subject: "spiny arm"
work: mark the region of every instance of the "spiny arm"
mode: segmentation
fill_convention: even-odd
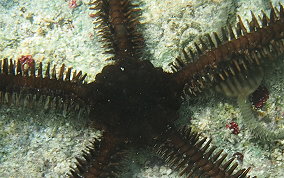
[[[189,49],[187,53],[184,49],[183,52],[183,57],[178,58],[172,67],[175,73],[173,74],[176,80],[181,86],[185,86],[185,92],[190,95],[196,95],[207,89],[214,87],[219,83],[240,73],[245,73],[256,68],[263,68],[264,64],[271,63],[271,61],[284,53],[284,12],[283,7],[280,3],[279,11],[277,8],[271,7],[270,18],[264,12],[260,22],[256,18],[252,12],[252,20],[248,22],[249,29],[246,28],[240,17],[236,27],[234,30],[230,25],[226,28],[222,28],[222,32],[221,36],[214,33],[212,38],[209,34],[205,37],[208,39],[200,39],[200,44],[195,43],[195,50]],[[183,62],[184,58],[188,62]]]
[[[198,133],[193,132],[189,129],[184,128],[178,131],[173,127],[169,127],[169,129],[157,139],[156,149],[158,154],[169,164],[172,169],[180,172],[180,176],[192,177],[196,174],[199,175],[201,174],[206,177],[223,178],[241,178],[250,177],[246,175],[249,172],[250,168],[236,171],[238,165],[236,162],[232,165],[234,158],[231,159],[223,163],[227,156],[227,154],[222,154],[223,150],[213,153],[216,149],[216,147],[210,145],[211,139],[207,140],[207,138],[200,139]]]
[[[125,145],[124,140],[116,137],[112,133],[104,132],[102,136],[102,141],[95,140],[92,144],[92,146],[88,147],[88,151],[83,151],[83,158],[77,158],[76,168],[71,170],[71,174],[70,177],[73,178],[84,177],[88,178],[109,177],[118,177],[119,171],[118,167],[119,167],[121,161],[124,154],[123,150]]]
[[[51,70],[50,68],[50,64],[48,63],[45,71],[43,71],[42,63],[39,63],[37,67],[33,61],[33,64],[27,68],[19,61],[16,62],[12,60],[4,59],[0,62],[1,66],[0,69],[0,82],[1,102],[4,103],[22,102],[19,100],[29,100],[24,102],[30,103],[35,101],[42,100],[45,102],[48,100],[53,100],[58,107],[67,103],[69,110],[73,107],[75,102],[80,105],[81,104],[83,105],[87,103],[88,90],[87,85],[82,83],[86,75],[82,76],[82,72],[78,72],[74,71],[73,74],[71,68],[65,70],[65,65],[62,65],[58,73],[57,73],[55,65]],[[51,103],[47,103],[48,106]]]
[[[139,23],[138,19],[139,17],[138,12],[141,10],[137,8],[137,5],[133,5],[129,0],[94,0],[89,4],[91,5],[90,10],[96,10],[96,13],[89,15],[95,19],[94,24],[98,24],[95,28],[101,37],[105,47],[109,49],[105,52],[115,55],[110,59],[119,60],[127,60],[133,58],[139,58],[141,50],[144,45],[144,40],[142,36],[136,29],[136,27]]]

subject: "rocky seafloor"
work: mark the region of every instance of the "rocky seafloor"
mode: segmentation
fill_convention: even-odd
[[[36,61],[51,62],[59,65],[63,63],[76,69],[88,73],[88,80],[92,81],[97,73],[108,63],[104,59],[108,57],[104,54],[93,28],[92,19],[88,16],[91,12],[88,8],[88,0],[77,0],[77,7],[70,9],[68,0],[0,0],[0,58],[11,58],[16,59],[23,55],[32,55]],[[65,115],[56,111],[45,112],[39,108],[29,109],[18,106],[1,106],[0,113],[0,177],[66,177],[70,166],[74,166],[75,156],[79,156],[87,144],[94,138],[99,137],[100,132],[90,127],[87,123],[87,116]],[[250,10],[259,15],[261,9],[268,13],[270,2],[276,6],[280,2],[284,5],[284,0],[200,0],[163,0],[135,0],[139,2],[142,10],[141,24],[138,30],[142,32],[146,42],[144,58],[149,60],[156,66],[160,66],[169,71],[168,64],[173,61],[183,47],[192,45],[192,42],[197,40],[198,36],[216,31],[229,23],[235,25],[238,14],[244,19],[250,19]],[[242,153],[244,158],[240,165],[244,167],[252,167],[251,174],[260,177],[284,177],[284,140],[273,142],[265,142],[255,139],[243,120],[235,100],[217,95],[209,97],[201,98],[193,103],[185,100],[180,112],[182,125],[191,123],[193,128],[206,136],[213,138],[213,144],[223,149],[229,154],[229,158],[236,152]],[[283,92],[284,84],[283,65],[280,58],[278,63],[267,70],[263,83],[269,90],[269,98],[263,108],[257,112],[261,123],[264,116],[271,119],[266,126],[274,130],[284,129],[284,103]],[[163,161],[153,154],[149,154],[149,150],[131,150],[125,163],[126,167],[122,177],[178,177],[177,173],[172,171]],[[240,128],[240,133],[235,135],[225,126],[232,120],[238,123]]]

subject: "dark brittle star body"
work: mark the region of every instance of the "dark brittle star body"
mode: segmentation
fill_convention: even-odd
[[[95,106],[91,111],[91,115],[98,125],[102,125],[102,129],[110,130],[115,135],[120,136],[128,141],[142,144],[151,143],[153,138],[159,136],[166,128],[168,124],[174,122],[178,117],[178,108],[180,107],[181,101],[180,94],[182,90],[173,79],[170,74],[166,73],[160,68],[156,68],[148,61],[143,61],[132,59],[130,60],[122,60],[113,65],[106,66],[101,73],[96,76],[96,81],[90,88],[91,93],[90,96],[94,98],[90,100],[91,104]],[[107,110],[110,112],[105,112]]]
[[[221,152],[213,153],[216,148],[210,146],[211,140],[199,139],[199,134],[193,133],[187,128],[179,130],[175,127],[173,122],[178,118],[178,110],[180,106],[182,92],[186,89],[189,95],[195,95],[212,86],[221,88],[227,86],[231,87],[238,84],[225,83],[232,78],[236,81],[243,81],[243,72],[247,77],[251,71],[260,70],[260,65],[265,57],[275,57],[283,53],[283,22],[284,16],[283,7],[276,13],[272,7],[270,19],[266,17],[261,18],[262,28],[254,17],[250,23],[250,32],[244,27],[241,18],[234,33],[231,27],[223,31],[223,40],[214,33],[214,42],[209,35],[208,40],[210,47],[200,41],[205,50],[196,45],[196,49],[199,54],[192,63],[185,63],[179,57],[173,67],[176,73],[170,74],[165,72],[160,68],[155,68],[150,62],[142,60],[138,50],[143,49],[143,39],[140,34],[136,32],[135,26],[138,22],[134,12],[140,11],[127,0],[98,0],[92,2],[92,8],[98,12],[91,17],[98,17],[97,22],[108,51],[115,55],[111,58],[115,63],[107,66],[96,77],[96,81],[88,84],[82,83],[85,77],[76,72],[71,76],[71,70],[67,70],[62,66],[57,77],[55,69],[50,70],[49,64],[43,78],[41,62],[37,69],[33,66],[23,70],[20,63],[14,64],[12,60],[9,64],[7,59],[3,60],[0,91],[11,95],[15,93],[41,95],[49,95],[62,98],[67,103],[69,99],[87,105],[90,109],[90,117],[95,122],[94,127],[103,130],[103,137],[101,142],[94,142],[87,152],[84,152],[83,158],[78,158],[77,167],[71,170],[70,177],[114,177],[119,176],[116,172],[122,157],[124,148],[138,145],[154,147],[164,160],[170,163],[172,168],[180,171],[181,176],[186,174],[189,178],[195,171],[202,175],[212,177],[246,177],[249,169],[235,171],[237,164],[232,164],[233,158],[222,164],[227,155],[221,156]],[[190,54],[183,51],[183,55],[188,59]]]

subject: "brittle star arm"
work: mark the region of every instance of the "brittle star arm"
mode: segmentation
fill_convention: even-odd
[[[97,26],[95,28],[100,36],[102,37],[103,47],[107,49],[106,52],[111,54],[114,56],[110,59],[119,60],[128,60],[132,58],[139,58],[142,49],[144,45],[144,40],[142,36],[136,29],[136,28],[139,23],[138,19],[140,9],[136,7],[138,6],[133,4],[128,0],[92,0],[90,3],[91,7],[90,8],[91,10],[95,10],[97,11],[89,16],[95,18],[94,22]]]
[[[175,127],[169,127],[167,131],[157,138],[157,142],[155,146],[156,151],[170,166],[174,171],[179,171],[179,176],[191,177],[195,177],[192,175],[200,174],[205,177],[228,177],[226,178],[235,177],[250,177],[246,175],[249,172],[250,168],[246,169],[236,170],[238,164],[236,163],[232,164],[235,158],[232,158],[224,163],[223,163],[227,156],[227,154],[222,154],[223,150],[213,153],[216,149],[216,147],[210,145],[211,139],[204,138],[200,138],[200,134],[193,132],[189,129],[184,128],[178,131],[177,131]]]
[[[43,71],[42,63],[39,63],[38,66],[34,65],[24,70],[24,66],[18,61],[16,62],[12,60],[4,59],[0,63],[1,63],[0,80],[1,102],[3,103],[24,102],[29,104],[36,103],[35,101],[40,101],[45,102],[45,105],[54,105],[59,108],[64,107],[63,105],[67,105],[67,109],[71,110],[76,104],[83,105],[87,103],[87,97],[88,93],[87,84],[84,84],[83,81],[86,76],[79,72],[74,71],[72,75],[71,67],[65,71],[65,67],[66,66],[62,65],[58,74],[55,67],[50,70],[50,64],[48,63],[45,71]]]
[[[87,151],[83,151],[83,158],[77,158],[76,168],[71,170],[70,177],[74,178],[81,177],[87,177],[85,178],[92,177],[118,177],[119,171],[119,167],[120,163],[124,156],[125,143],[123,139],[119,137],[117,137],[112,133],[108,131],[104,131],[101,141],[96,140],[93,142],[91,147],[87,147],[88,149]]]
[[[252,20],[248,22],[249,29],[246,28],[240,16],[235,29],[230,26],[221,29],[221,35],[217,35],[217,33],[213,33],[214,38],[207,34],[205,39],[200,39],[200,44],[195,43],[195,49],[189,49],[187,53],[184,49],[180,58],[179,56],[173,66],[174,76],[176,80],[181,86],[185,86],[185,89],[189,95],[197,95],[207,89],[215,88],[219,83],[228,79],[228,85],[224,86],[218,86],[222,89],[233,89],[237,87],[238,81],[229,80],[235,76],[242,73],[252,73],[256,70],[262,69],[265,65],[269,63],[284,53],[284,12],[283,7],[280,3],[279,11],[278,8],[271,7],[270,18],[264,12],[260,21],[259,21],[252,12]]]

